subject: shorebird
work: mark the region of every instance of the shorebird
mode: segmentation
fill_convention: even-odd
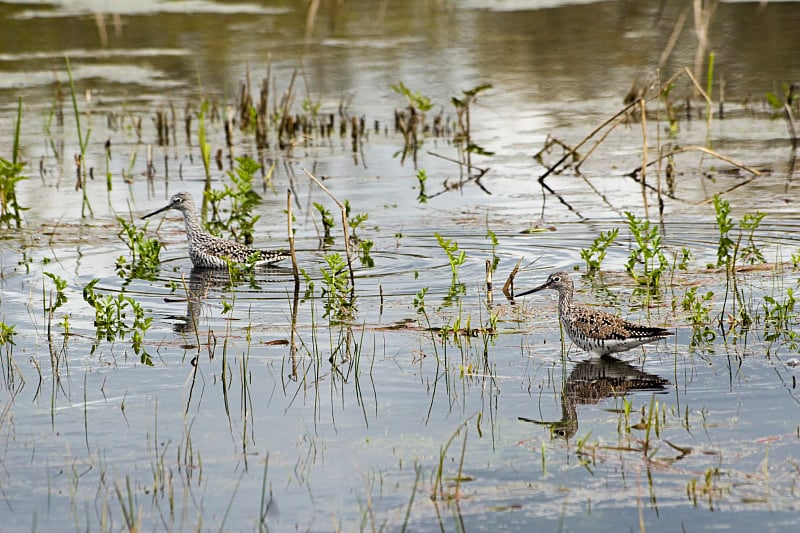
[[[175,194],[167,205],[143,216],[144,219],[170,209],[178,210],[183,214],[188,242],[189,254],[195,268],[227,268],[229,261],[236,263],[246,263],[255,255],[255,266],[269,265],[290,257],[290,253],[280,250],[258,250],[237,242],[223,239],[213,236],[202,227],[198,219],[196,208],[192,195],[187,192],[183,191]]]
[[[546,289],[556,290],[559,294],[558,311],[561,324],[574,343],[593,356],[601,356],[628,350],[650,342],[661,340],[672,334],[669,330],[659,327],[650,327],[629,322],[613,314],[576,303],[573,301],[574,285],[567,272],[557,272],[550,275],[545,283],[540,286],[517,295],[522,296]]]

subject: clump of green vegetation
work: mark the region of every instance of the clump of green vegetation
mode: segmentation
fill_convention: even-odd
[[[116,235],[126,244],[130,252],[130,261],[124,256],[118,257],[116,261],[116,271],[119,276],[128,279],[136,278],[148,280],[154,280],[160,266],[160,252],[162,248],[161,242],[156,239],[149,238],[146,231],[147,223],[139,230],[133,221],[129,222],[121,217],[116,217],[122,228]]]
[[[423,113],[432,109],[433,105],[429,97],[424,96],[419,92],[413,92],[401,81],[396,84],[389,85],[392,90],[401,95],[406,97],[408,104],[416,110]]]
[[[427,180],[427,172],[423,169],[418,169],[416,173],[416,177],[418,181],[418,194],[417,199],[418,203],[423,204],[427,203],[428,197],[425,190],[425,184]]]
[[[67,281],[55,274],[48,272],[44,272],[44,275],[50,278],[53,282],[56,288],[56,297],[45,310],[50,314],[67,302],[67,297],[64,291],[67,286]]]
[[[346,260],[339,253],[331,253],[324,256],[328,268],[321,269],[324,285],[322,289],[325,310],[324,317],[335,323],[348,322],[354,318],[356,310],[354,299],[349,282],[349,274]]]
[[[360,240],[356,233],[357,228],[363,224],[368,218],[368,213],[360,213],[354,214],[351,218],[351,208],[350,204],[348,200],[344,200],[345,211],[345,215],[347,218],[348,224],[352,232],[351,239],[356,240]]]
[[[619,232],[618,227],[606,232],[601,232],[597,238],[595,238],[591,246],[587,249],[581,249],[580,254],[581,258],[586,262],[587,270],[591,272],[600,270],[608,249],[617,237]]]
[[[100,340],[112,342],[118,339],[124,339],[126,335],[132,334],[132,347],[135,353],[140,356],[141,363],[153,366],[152,357],[144,350],[144,337],[152,322],[152,317],[146,317],[144,309],[137,301],[122,292],[115,297],[109,294],[102,296],[97,294],[94,288],[100,279],[94,279],[83,288],[83,298],[95,311],[96,341],[92,349],[93,354]]]
[[[425,287],[418,291],[413,300],[413,305],[418,314],[425,314],[425,297],[429,289],[428,287]]]
[[[222,236],[223,232],[228,232],[234,240],[250,245],[253,243],[253,233],[254,227],[260,216],[251,214],[255,207],[261,203],[262,197],[252,189],[253,177],[262,166],[248,157],[244,156],[236,159],[237,165],[234,170],[227,173],[233,184],[233,188],[226,184],[222,190],[207,190],[203,193],[211,208],[211,214],[206,226],[209,232],[217,236]],[[221,203],[226,200],[230,201],[230,208],[226,220],[222,214]]]
[[[455,240],[443,238],[438,232],[434,233],[439,245],[445,252],[448,258],[451,269],[452,278],[454,282],[458,279],[458,268],[466,261],[466,252],[462,250],[459,251],[458,243]]]
[[[795,319],[794,309],[796,301],[794,291],[791,287],[786,290],[786,297],[779,301],[778,299],[772,296],[765,295],[763,307],[765,325],[767,332],[766,340],[772,340],[782,333],[787,331],[791,331],[793,323]]]
[[[487,216],[486,238],[489,238],[492,248],[491,269],[493,273],[496,270],[500,260],[500,258],[496,253],[499,241],[495,232],[488,227],[488,218]]]
[[[4,352],[4,356],[0,365],[0,372],[3,377],[4,385],[9,389],[14,389],[16,380],[15,377],[17,369],[17,365],[13,360],[13,347],[15,346],[14,337],[16,333],[14,325],[9,325],[0,320],[0,347]]]
[[[717,195],[713,196],[713,204],[715,211],[715,217],[720,237],[718,243],[716,268],[729,265],[733,257],[734,242],[729,235],[734,226],[732,218],[730,216],[730,206],[728,202]]]
[[[689,319],[693,327],[705,326],[709,323],[711,307],[710,302],[713,297],[713,292],[711,291],[701,295],[697,295],[697,287],[690,287],[685,293],[682,302],[682,308],[690,313]]]
[[[372,268],[375,264],[370,254],[370,253],[375,243],[371,240],[358,240],[359,252],[359,259],[362,265],[367,268]]]
[[[731,232],[734,228],[734,222],[730,214],[731,209],[729,202],[716,195],[713,199],[716,222],[720,236],[718,246],[716,267],[733,268],[740,257],[744,259],[748,264],[758,264],[766,262],[763,253],[755,241],[754,235],[766,215],[760,212],[752,213],[746,213],[738,223],[740,231],[735,242],[731,236]],[[745,243],[743,247],[742,243],[743,239]]]
[[[16,334],[14,325],[9,325],[4,322],[0,321],[0,346],[4,347],[8,356],[8,354],[11,346],[15,345],[14,341],[14,337]]]
[[[434,233],[439,245],[446,252],[449,262],[452,276],[448,294],[444,299],[444,305],[450,305],[466,292],[466,286],[458,281],[458,269],[466,260],[466,251],[459,251],[458,243],[452,239],[445,239],[438,233]]]
[[[754,213],[746,213],[743,217],[739,224],[741,230],[746,233],[746,246],[740,247],[742,237],[741,233],[737,242],[737,248],[740,248],[738,254],[749,264],[759,264],[767,262],[763,253],[754,241],[754,233],[760,225],[766,214],[759,212]]]
[[[321,204],[314,201],[313,205],[317,210],[321,217],[321,221],[323,228],[323,240],[324,244],[329,245],[333,243],[333,239],[331,235],[331,231],[335,224],[333,216],[330,211]]]
[[[18,182],[28,178],[21,173],[24,167],[24,163],[11,162],[0,157],[0,224],[4,225],[9,228],[21,228],[21,212],[27,209],[20,206],[17,200],[16,193],[16,186]]]
[[[357,228],[361,226],[368,218],[368,213],[360,213],[354,214],[351,218],[351,207],[348,200],[344,200],[345,214],[348,220],[348,224],[352,233],[350,237],[351,243],[357,243],[359,250],[359,259],[362,265],[367,268],[374,267],[374,261],[370,254],[374,245],[374,241],[360,238],[356,233]]]
[[[651,290],[657,290],[662,276],[668,270],[669,262],[664,253],[662,246],[661,236],[657,225],[652,225],[649,220],[639,220],[631,212],[625,212],[628,222],[628,227],[636,242],[636,247],[631,250],[625,269],[638,284],[647,287]],[[637,271],[637,263],[642,265],[641,271]]]
[[[487,150],[473,142],[471,131],[470,109],[472,104],[476,101],[479,93],[480,93],[493,87],[489,83],[480,85],[468,90],[462,90],[462,98],[452,97],[451,99],[456,111],[457,118],[456,119],[457,128],[454,135],[453,142],[461,148],[466,155],[465,163],[468,169],[472,169],[471,158],[471,154],[486,156],[494,156],[493,152]]]
[[[395,112],[395,126],[396,130],[401,132],[404,138],[404,147],[402,151],[402,156],[404,159],[409,152],[413,153],[416,163],[416,153],[418,145],[418,130],[425,131],[425,115],[433,106],[431,99],[418,92],[412,92],[402,81],[395,85],[391,85],[392,90],[405,97],[408,103],[408,108]]]

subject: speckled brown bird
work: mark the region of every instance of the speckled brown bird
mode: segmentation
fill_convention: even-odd
[[[183,191],[175,194],[168,204],[142,217],[144,219],[167,210],[173,209],[181,212],[184,218],[190,257],[195,268],[227,268],[229,261],[235,263],[245,263],[254,258],[256,266],[271,265],[286,258],[290,257],[290,253],[279,250],[258,250],[237,242],[223,239],[213,236],[202,227],[198,218],[194,201],[190,193]]]
[[[640,325],[625,320],[613,314],[576,303],[573,301],[574,285],[567,272],[557,272],[550,275],[545,283],[540,286],[517,295],[522,296],[546,289],[556,290],[559,294],[558,311],[561,324],[574,343],[584,350],[597,357],[627,350],[668,337],[672,332],[664,328]]]

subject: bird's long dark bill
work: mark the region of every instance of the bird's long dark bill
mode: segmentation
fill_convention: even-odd
[[[171,204],[169,204],[141,217],[141,219],[145,219],[169,209],[171,206]]]
[[[522,296],[534,293],[542,290],[546,288],[547,288],[547,284],[544,284],[532,289],[515,295],[516,296]]]

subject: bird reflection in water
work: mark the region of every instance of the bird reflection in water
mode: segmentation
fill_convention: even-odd
[[[544,425],[550,427],[552,435],[568,440],[576,434],[578,426],[577,406],[597,404],[606,398],[623,396],[632,391],[651,391],[656,392],[665,391],[670,384],[669,380],[640,370],[628,363],[609,355],[579,362],[569,374],[562,390],[562,419],[557,421],[546,421],[517,417],[521,421]]]
[[[202,316],[202,306],[208,296],[209,290],[213,287],[226,287],[231,283],[230,275],[227,270],[194,268],[191,272],[186,288],[186,298],[187,306],[185,314],[172,317],[176,319],[173,327],[175,332],[185,336],[196,336]]]
[[[171,317],[176,320],[172,328],[175,332],[186,337],[187,348],[194,348],[203,343],[199,337],[199,329],[203,314],[203,305],[214,288],[217,293],[225,289],[235,290],[237,282],[231,278],[229,270],[217,269],[193,268],[186,283],[186,314]],[[269,266],[260,268],[258,272],[259,281],[267,281],[262,277],[266,276],[271,281],[278,281],[286,278],[287,274],[291,274],[291,269]],[[212,299],[219,300],[220,294],[211,294]],[[190,345],[191,341],[198,345]]]

